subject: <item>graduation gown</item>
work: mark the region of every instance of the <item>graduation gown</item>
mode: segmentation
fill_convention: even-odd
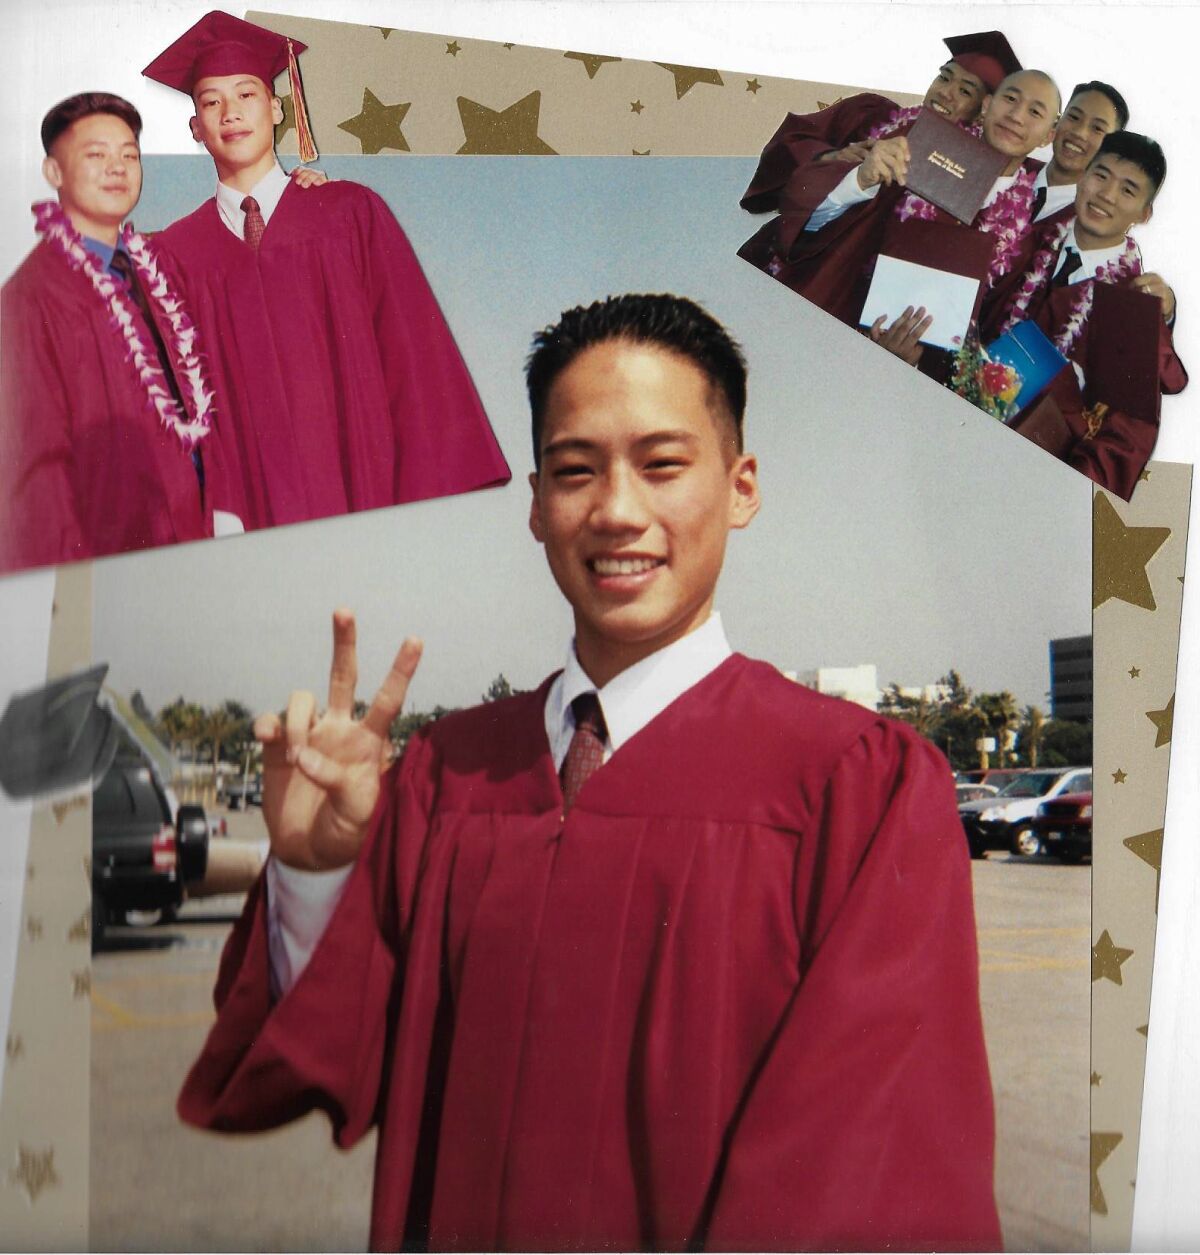
[[[50,244],[42,242],[33,251],[0,291],[0,572],[97,557],[211,535],[211,512],[206,514],[195,465],[176,435],[163,427],[144,390],[108,308],[85,274],[75,271]],[[135,306],[132,313],[144,342],[153,346],[152,334]]]
[[[462,492],[506,481],[511,477],[464,363],[411,247],[387,206],[373,191],[352,182],[334,181],[310,190],[288,184],[256,252],[221,221],[215,198],[156,237],[156,244],[174,259],[207,345],[224,412],[214,439],[224,496],[213,505],[239,515],[248,528],[295,522]]]
[[[1179,393],[1188,383],[1187,371],[1174,349],[1172,332],[1164,319],[1160,319],[1158,353],[1159,396],[1153,417],[1133,415],[1118,409],[1109,409],[1097,434],[1089,435],[1084,409],[1105,397],[1081,390],[1073,365],[1067,364],[1049,388],[1075,440],[1062,456],[1064,460],[1105,489],[1128,501],[1157,441],[1162,392]],[[1079,285],[1066,285],[1049,291],[1035,306],[1037,323],[1051,339],[1062,332],[1070,315]],[[1071,349],[1068,360],[1087,372],[1089,334],[1096,316],[1094,312],[1084,324]]]
[[[860,93],[811,114],[788,114],[762,152],[757,170],[740,203],[742,208],[752,213],[778,212],[791,175],[795,170],[851,143],[867,139],[873,129],[885,123],[901,108],[896,102],[875,93]]]
[[[369,839],[310,963],[275,1007],[270,1004],[264,890],[253,892],[224,952],[216,993],[219,1016],[178,1100],[183,1119],[217,1130],[260,1130],[322,1107],[343,1147],[379,1121],[371,1247],[427,1244],[434,1249],[997,1247],[1000,1238],[992,1190],[993,1111],[981,1023],[969,862],[944,758],[906,726],[798,687],[768,666],[735,654],[632,737],[584,785],[567,817],[542,718],[547,688],[449,716],[417,734],[386,788]]]

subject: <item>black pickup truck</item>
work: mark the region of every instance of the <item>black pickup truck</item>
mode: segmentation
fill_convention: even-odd
[[[135,910],[160,911],[168,920],[182,903],[187,886],[204,878],[208,856],[208,824],[201,806],[181,805],[173,818],[165,789],[144,759],[120,755],[93,790],[92,823],[92,949],[102,941],[107,924],[123,920],[126,912]]]

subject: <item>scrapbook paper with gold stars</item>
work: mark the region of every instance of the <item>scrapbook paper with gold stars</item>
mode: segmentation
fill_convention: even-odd
[[[3,1090],[0,1094],[0,1231],[5,1249],[85,1249],[88,1241],[89,1191],[90,992],[91,792],[84,790],[34,806],[21,902],[20,937],[5,1049]],[[91,564],[77,564],[57,571],[46,677],[50,679],[78,670],[91,660]]]
[[[1093,494],[1094,829],[1092,946],[1091,1207],[1093,1249],[1128,1250],[1131,1229],[1170,751],[1192,467],[1151,462],[1129,504],[1099,489]]]

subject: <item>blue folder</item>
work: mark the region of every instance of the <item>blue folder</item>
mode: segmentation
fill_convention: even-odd
[[[986,351],[990,359],[1014,367],[1022,381],[1022,387],[1016,399],[1017,410],[1022,410],[1037,398],[1066,364],[1067,360],[1036,324],[1030,321],[1023,321],[988,345]]]

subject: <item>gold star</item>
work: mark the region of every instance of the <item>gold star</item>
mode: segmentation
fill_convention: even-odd
[[[73,997],[78,998],[88,996],[91,990],[91,969],[85,969],[81,971],[71,973],[73,990]]]
[[[375,155],[385,148],[401,151],[410,151],[410,147],[401,130],[401,125],[411,106],[411,102],[384,105],[369,89],[364,89],[362,107],[359,114],[338,124],[338,128],[359,139],[362,155]]]
[[[708,84],[724,86],[720,73],[715,70],[682,65],[672,63],[654,62],[674,76],[677,99],[681,98],[697,84]]]
[[[67,940],[71,942],[86,941],[90,934],[90,908],[87,908],[70,927],[67,934]]]
[[[277,147],[289,131],[295,128],[294,102],[291,94],[287,93],[279,97],[283,113],[282,121],[274,129],[274,140]]]
[[[1122,769],[1119,768],[1111,774],[1115,785],[1123,784],[1127,779],[1127,774]]]
[[[644,106],[640,100],[636,100],[630,104],[630,111],[636,114],[640,114],[643,110]]]
[[[10,1183],[23,1186],[31,1203],[35,1202],[39,1194],[47,1187],[59,1184],[59,1178],[54,1168],[53,1160],[54,1152],[52,1147],[44,1151],[34,1151],[24,1145],[18,1147],[18,1162],[16,1167],[10,1169],[9,1178]]]
[[[456,99],[466,141],[457,151],[459,155],[555,155],[555,151],[537,135],[541,93],[535,90],[505,109],[497,111],[463,97]]]
[[[1136,1031],[1148,1039],[1148,1023],[1137,1028]]]
[[[1166,707],[1160,710],[1149,711],[1145,712],[1146,716],[1156,726],[1155,748],[1159,748],[1171,741],[1173,725],[1173,713],[1175,697],[1173,694]]]
[[[512,50],[515,45],[510,42],[502,43],[502,47],[506,50]]]
[[[461,51],[461,46],[457,40],[446,42],[446,54],[456,57],[459,51]]]
[[[1100,491],[1094,498],[1093,523],[1093,610],[1112,597],[1150,611],[1157,608],[1146,569],[1147,563],[1171,535],[1171,529],[1163,527],[1127,527],[1105,493]]]
[[[1164,830],[1161,828],[1134,835],[1123,840],[1122,844],[1132,853],[1156,871],[1155,894],[1156,910],[1161,880],[1161,864]]]
[[[24,1046],[23,1039],[20,1034],[15,1035],[9,1034],[6,1039],[6,1053],[7,1059],[11,1062],[24,1054]]]
[[[1100,1215],[1108,1215],[1108,1210],[1106,1201],[1099,1179],[1099,1169],[1123,1138],[1120,1132],[1092,1132],[1090,1143],[1090,1210]]]
[[[1098,1087],[1102,1080],[1101,1075],[1094,1071],[1090,1075],[1090,1085],[1093,1087]]]
[[[1092,948],[1092,982],[1105,978],[1120,986],[1123,982],[1121,970],[1122,964],[1132,956],[1133,950],[1116,946],[1106,928]]]
[[[651,149],[641,150],[631,149],[631,155],[638,157],[643,157],[651,155]]]
[[[1139,475],[1139,482],[1147,482],[1151,479],[1151,474],[1148,468],[1144,468]]]
[[[1140,675],[1140,669],[1136,666],[1131,666],[1128,673],[1131,679],[1137,679]]]
[[[618,62],[623,59],[619,57],[585,53],[581,52],[569,51],[563,54],[564,58],[577,60],[584,65],[589,79],[594,79],[598,71],[604,63]]]
[[[381,33],[384,40],[388,38],[395,28],[392,28],[381,26],[376,27]]]
[[[43,934],[43,923],[41,917],[29,916],[26,922],[26,932],[30,941],[40,940]]]
[[[756,78],[746,79],[746,86],[745,90],[753,94],[757,94],[761,87],[760,81]]]
[[[841,102],[844,98],[839,96],[835,101],[827,103],[819,101],[818,99],[817,106],[818,111],[833,107],[835,105]]]

